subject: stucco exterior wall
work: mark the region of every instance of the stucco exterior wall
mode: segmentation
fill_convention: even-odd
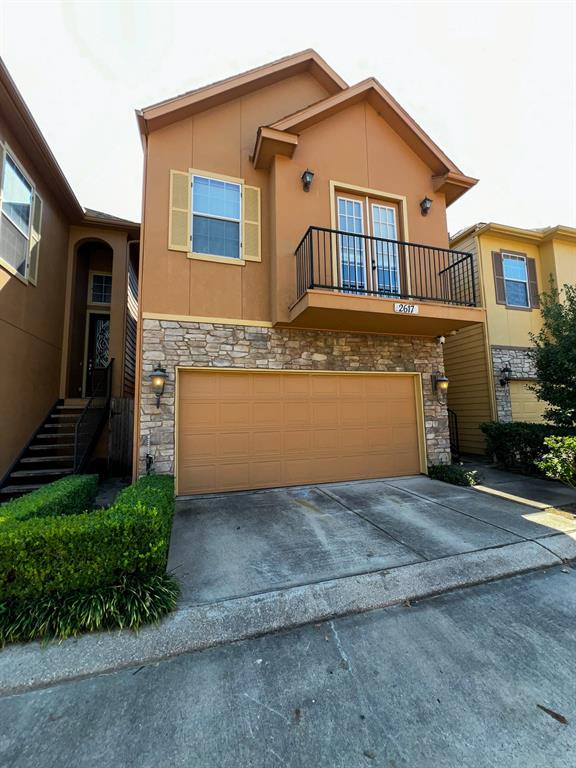
[[[0,358],[6,366],[6,373],[0,377],[0,478],[4,474],[58,397],[65,296],[68,223],[56,200],[38,170],[29,159],[17,136],[12,133],[0,114],[0,141],[7,142],[12,152],[34,183],[43,202],[41,239],[36,286],[27,284],[12,274],[0,264]]]
[[[354,371],[402,371],[422,373],[426,442],[428,463],[445,463],[450,461],[447,415],[446,407],[439,403],[431,385],[431,374],[442,367],[442,350],[435,340],[420,337],[368,335],[296,330],[265,327],[145,319],[143,330],[142,392],[140,414],[140,473],[145,472],[145,458],[148,451],[154,455],[154,472],[174,472],[175,418],[175,383],[177,366],[190,367]],[[158,362],[167,368],[168,380],[158,409],[149,382],[149,376]]]

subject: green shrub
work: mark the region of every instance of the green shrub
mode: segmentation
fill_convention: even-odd
[[[539,469],[536,463],[540,461],[545,451],[545,439],[554,436],[576,436],[576,430],[572,428],[565,428],[547,424],[520,422],[501,423],[497,422],[489,422],[480,425],[482,431],[487,437],[487,452],[489,456],[494,456],[500,466],[530,474],[539,473]]]
[[[158,475],[143,478],[119,494],[115,503],[109,508],[85,513],[55,516],[31,517],[27,519],[7,518],[0,529],[0,601],[21,601],[90,590],[118,584],[122,578],[146,579],[165,571],[174,502],[173,478]]]
[[[437,465],[432,465],[428,467],[428,474],[430,478],[435,479],[455,485],[462,486],[473,486],[479,483],[476,470],[466,470],[462,465],[448,464],[439,464]]]
[[[17,519],[23,521],[32,518],[65,515],[75,515],[91,509],[97,492],[98,480],[97,475],[74,475],[56,481],[40,488],[24,496],[4,503],[0,505],[0,526],[9,520]]]
[[[179,590],[178,584],[171,575],[163,573],[143,579],[122,577],[117,584],[65,595],[53,594],[20,602],[0,603],[0,646],[10,643],[31,641],[37,639],[62,639],[85,632],[119,628],[126,628],[137,631],[144,624],[157,622],[176,607]]]
[[[561,437],[556,436],[544,438],[544,444],[549,450],[544,455],[541,460],[536,462],[537,467],[549,477],[560,481],[572,487],[576,488],[576,437]]]

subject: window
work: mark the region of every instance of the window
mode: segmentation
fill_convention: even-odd
[[[506,300],[506,305],[530,308],[526,258],[518,255],[503,253],[502,258],[503,271]]]
[[[32,185],[28,181],[12,157],[6,152],[4,158],[2,180],[2,197],[0,229],[0,258],[10,266],[16,273],[25,278],[27,277],[28,256],[30,245],[30,238],[32,206],[34,194]]]
[[[90,299],[90,303],[95,304],[100,304],[111,305],[112,276],[109,274],[91,273]]]
[[[241,240],[240,235],[241,213],[241,184],[194,175],[192,179],[192,207],[191,240],[193,253],[236,259],[241,259]]]

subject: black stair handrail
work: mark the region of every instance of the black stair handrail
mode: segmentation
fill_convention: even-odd
[[[74,473],[78,472],[83,466],[98,434],[104,418],[109,409],[111,397],[112,371],[114,359],[112,357],[105,369],[105,375],[87,402],[75,425],[74,432]],[[99,405],[97,401],[103,401]]]
[[[0,489],[6,485],[12,473],[25,455],[29,448],[43,428],[45,424],[52,414],[56,409],[58,405],[62,403],[62,399],[57,399],[52,405],[45,417],[40,423],[15,459],[0,480]]]
[[[458,418],[456,412],[449,408],[447,410],[448,414],[450,449],[452,454],[455,458],[459,458],[460,454],[458,426]]]

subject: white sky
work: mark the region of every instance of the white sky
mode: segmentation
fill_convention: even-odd
[[[139,220],[142,161],[143,157],[133,110],[311,46],[350,84],[375,75],[466,174],[479,177],[481,182],[448,210],[450,232],[478,221],[494,221],[532,228],[560,223],[576,227],[576,2],[351,2],[275,1],[255,3],[239,2],[50,2],[0,1],[0,52],[83,206]]]

